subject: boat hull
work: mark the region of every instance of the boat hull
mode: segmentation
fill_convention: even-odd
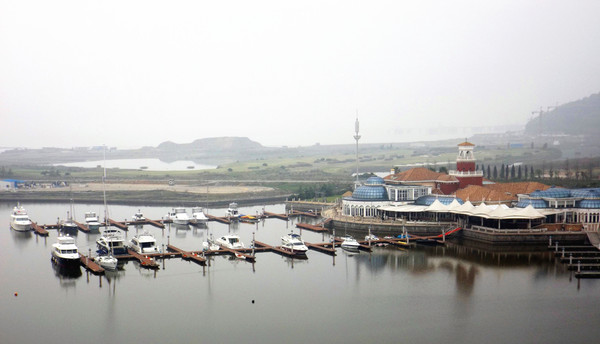
[[[76,267],[80,265],[80,260],[79,258],[69,257],[64,257],[53,253],[52,256],[52,260],[57,264],[64,267]]]
[[[26,232],[31,230],[31,223],[19,223],[11,222],[11,224],[10,225],[13,230],[21,232]]]

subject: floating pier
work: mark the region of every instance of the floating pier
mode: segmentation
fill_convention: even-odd
[[[80,261],[81,265],[85,267],[88,270],[97,275],[104,274],[105,271],[106,270],[96,263],[94,261],[91,257],[84,256],[84,255],[80,253]]]
[[[198,254],[198,253],[193,252],[185,251],[172,245],[168,245],[167,248],[172,251],[176,252],[181,255],[182,259],[187,260],[189,260],[201,265],[205,265],[206,263],[206,259]],[[218,252],[216,251],[208,251],[211,252]]]
[[[297,222],[296,227],[299,228],[316,232],[327,232],[328,230],[328,229],[321,226],[308,224],[304,223],[298,223]]]
[[[31,226],[36,234],[40,235],[41,236],[49,236],[49,232],[43,227],[34,222],[31,222]]]
[[[219,217],[208,214],[206,214],[206,215],[210,222],[211,221],[215,221],[226,224],[230,224],[231,222],[231,220],[229,218],[225,217]]]
[[[288,219],[288,215],[286,214],[281,214],[273,213],[265,211],[264,210],[263,214],[265,217],[270,218],[275,218],[287,221]]]
[[[296,258],[302,258],[306,259],[307,258],[305,252],[294,252],[284,249],[280,246],[271,246],[267,244],[258,241],[254,241],[254,245],[258,247],[259,248],[263,248],[267,250],[281,255],[284,256]]]
[[[158,268],[159,264],[154,260],[138,253],[130,249],[128,249],[128,254],[133,257],[137,259],[142,267],[151,268]]]
[[[295,210],[292,209],[289,213],[288,216],[306,216],[314,218],[320,217],[318,216],[320,215],[314,212],[303,212]]]
[[[574,275],[577,278],[600,278],[600,250],[597,245],[585,245],[559,246],[559,242],[550,242],[548,248],[554,251],[554,255],[558,258],[560,262],[567,265],[567,269],[571,271],[576,271]],[[595,235],[587,235],[591,243],[597,243],[597,233],[591,233]]]

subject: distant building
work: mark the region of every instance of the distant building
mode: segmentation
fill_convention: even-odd
[[[24,181],[12,179],[3,179],[5,180],[0,180],[0,190],[8,191],[12,191],[16,190],[19,186],[20,185],[25,183]]]

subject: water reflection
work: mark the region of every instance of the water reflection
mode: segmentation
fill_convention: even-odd
[[[23,232],[19,231],[16,231],[9,227],[9,231],[11,232],[11,236],[16,246],[20,248],[21,250],[25,247],[26,247],[27,243],[31,238],[33,234],[32,235],[32,231]]]
[[[66,266],[59,264],[55,263],[54,261],[50,260],[55,276],[57,277],[61,286],[62,287],[67,289],[71,288],[75,288],[77,279],[82,276],[82,272],[80,266],[76,265],[77,266]]]

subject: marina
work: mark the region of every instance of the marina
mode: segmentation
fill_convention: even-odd
[[[282,319],[288,312],[277,306],[291,293],[298,295],[303,311],[295,316],[298,327],[311,328],[325,322],[336,332],[348,331],[348,323],[357,328],[335,340],[356,343],[356,339],[392,342],[401,335],[413,342],[428,342],[437,340],[466,342],[458,320],[448,315],[461,314],[469,319],[469,332],[495,336],[500,334],[489,328],[499,321],[516,328],[522,320],[547,332],[540,337],[567,339],[554,329],[561,320],[544,314],[577,308],[578,312],[569,317],[577,323],[571,330],[576,330],[597,317],[595,296],[600,290],[595,279],[588,279],[581,273],[594,271],[582,266],[579,276],[568,264],[562,263],[548,243],[541,251],[505,251],[497,253],[492,249],[453,243],[451,234],[442,246],[424,246],[411,239],[385,238],[358,241],[362,248],[353,253],[339,248],[344,231],[329,231],[318,232],[296,227],[298,219],[291,217],[286,221],[268,217],[255,224],[208,222],[205,228],[192,226],[181,227],[170,223],[154,220],[165,227],[115,220],[128,225],[128,230],[117,229],[129,240],[136,234],[147,231],[154,235],[162,252],[135,256],[131,250],[120,257],[117,271],[104,270],[92,261],[99,233],[81,231],[75,238],[80,252],[81,269],[64,270],[50,263],[50,248],[59,231],[48,224],[47,235],[17,232],[6,227],[1,244],[8,263],[0,268],[3,295],[0,299],[2,309],[16,315],[0,325],[2,343],[26,342],[46,331],[66,330],[66,325],[42,322],[39,314],[60,305],[67,305],[67,311],[77,309],[99,315],[94,327],[87,326],[84,320],[74,320],[71,326],[87,329],[60,339],[91,342],[107,330],[118,334],[118,339],[131,341],[165,339],[175,331],[185,340],[243,341],[249,332],[257,340],[267,343],[280,342],[272,335],[293,333],[303,338],[290,343],[327,341],[327,334],[318,333],[306,335],[285,325]],[[142,301],[148,299],[166,299],[170,306],[162,310],[171,319],[153,328],[144,328],[125,319],[156,311],[155,304]],[[53,223],[64,205],[44,204],[25,204],[36,223]],[[211,235],[216,238],[230,233],[238,235],[246,245],[240,250],[225,249],[207,250],[202,245]],[[309,250],[302,259],[281,249],[281,237],[292,230],[301,234]],[[129,219],[138,208],[126,206],[110,206],[111,219]],[[247,324],[230,319],[232,306],[239,313],[255,313],[261,316]],[[160,219],[168,207],[148,207],[143,209],[146,219]],[[534,341],[525,331],[515,334],[502,334],[502,341]],[[16,321],[26,319],[43,324],[30,331],[18,331]],[[411,323],[429,321],[444,323],[443,328],[423,333],[425,327]],[[52,298],[45,298],[38,294],[31,280],[43,285]],[[282,204],[265,207],[276,214],[286,213]],[[242,213],[260,213],[263,207],[240,207]],[[308,309],[319,303],[326,310],[317,314]],[[223,337],[222,330],[233,321],[237,326]],[[505,306],[495,307],[485,299],[492,297]],[[368,317],[359,316],[358,308],[369,309]],[[540,287],[547,291],[537,296],[519,297],[514,295],[535,295]],[[207,208],[207,213],[223,214],[224,210]],[[3,209],[5,220],[12,206],[7,204]],[[23,306],[23,302],[36,306],[34,312]],[[535,314],[526,301],[535,302]],[[308,224],[318,225],[322,220],[315,219]],[[363,239],[365,234],[351,233],[357,238]],[[258,333],[252,331],[254,327],[263,329]],[[573,246],[564,252],[576,252]],[[576,250],[590,251],[589,247]]]

